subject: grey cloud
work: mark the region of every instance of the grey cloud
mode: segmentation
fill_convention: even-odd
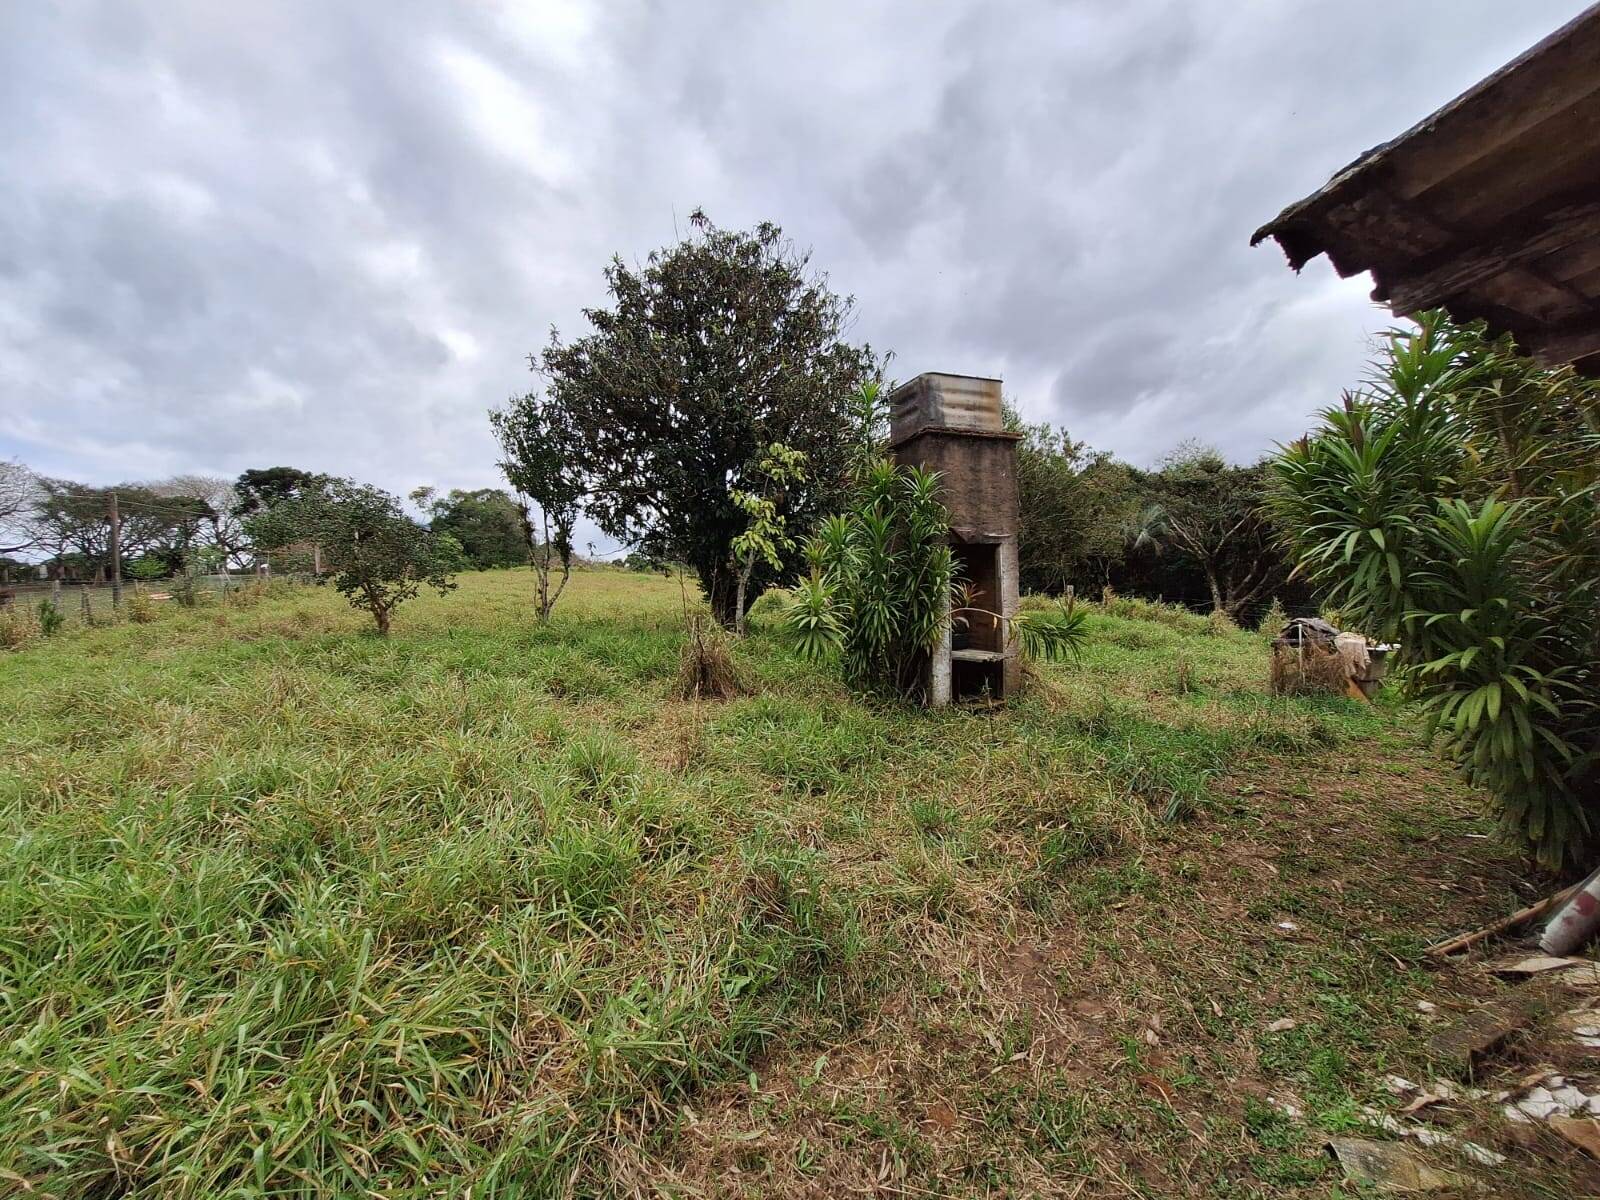
[[[774,218],[860,306],[856,334],[897,355],[894,369],[999,372],[1029,419],[1062,422],[1093,444],[1147,463],[1183,436],[1201,436],[1243,460],[1294,434],[1359,373],[1370,333],[1388,323],[1359,281],[1337,282],[1321,262],[1296,279],[1273,250],[1246,246],[1252,228],[1369,145],[1392,135],[1580,10],[1580,0],[1505,5],[1483,0],[1284,6],[1207,2],[750,4],[330,5],[305,1],[253,6],[82,0],[78,4],[0,6],[0,454],[90,481],[288,463],[358,475],[397,490],[495,483],[485,409],[532,385],[525,362],[551,326],[580,331],[582,306],[603,300],[601,270],[612,253],[639,260],[700,204],[725,225]],[[1397,21],[1429,36],[1395,38]]]

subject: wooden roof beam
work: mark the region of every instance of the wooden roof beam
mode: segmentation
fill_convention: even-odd
[[[1600,312],[1596,312],[1589,320],[1528,335],[1525,341],[1534,358],[1543,365],[1552,366],[1575,362],[1600,354]]]
[[[1516,227],[1480,244],[1474,237],[1431,254],[1418,263],[1385,272],[1386,278],[1374,292],[1374,298],[1388,302],[1397,315],[1406,315],[1439,306],[1446,299],[1508,270],[1529,267],[1530,261],[1588,240],[1600,226],[1600,199],[1565,206],[1518,221]],[[1575,293],[1573,298],[1581,304],[1587,298]]]

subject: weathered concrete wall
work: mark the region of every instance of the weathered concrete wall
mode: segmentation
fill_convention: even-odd
[[[1020,528],[1016,451],[1020,435],[1004,431],[1000,380],[931,373],[917,376],[891,394],[891,451],[897,463],[924,467],[940,474],[940,497],[949,513],[953,537],[961,543],[994,547],[994,581],[979,607],[995,609],[1008,623],[1019,611],[1018,535]],[[951,637],[947,621],[942,643],[931,653],[925,680],[930,705],[950,703],[953,681]],[[999,692],[1012,695],[1021,685],[1021,663],[1013,645],[1000,665]],[[974,667],[969,661],[965,670],[995,669]]]
[[[1019,571],[1019,544],[1017,536],[1010,536],[1000,543],[997,554],[1001,597],[1001,613],[1009,619],[1015,617],[1020,610]],[[1022,667],[1020,655],[1013,645],[1003,665],[1003,694],[1008,697],[1017,694],[1022,684]]]
[[[940,497],[949,512],[952,529],[967,539],[987,539],[1015,535],[1020,531],[1019,500],[1015,447],[1020,435],[1004,433],[966,433],[932,429],[915,434],[893,450],[897,462],[919,465],[940,472]]]

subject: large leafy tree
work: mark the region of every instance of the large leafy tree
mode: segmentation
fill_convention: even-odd
[[[281,549],[309,539],[319,544],[335,585],[352,606],[370,612],[380,635],[388,636],[394,610],[428,586],[443,594],[455,586],[449,577],[451,551],[459,548],[441,545],[441,539],[405,515],[397,498],[377,488],[342,479],[324,479],[317,487],[270,505],[248,520],[248,528],[257,545],[264,549]]]
[[[480,570],[524,565],[528,560],[529,548],[517,502],[502,489],[481,488],[472,490],[453,489],[444,496],[436,496],[431,489],[419,489],[411,494],[430,515],[429,527],[433,532],[454,537],[459,543],[469,567]]]
[[[1600,829],[1600,520],[1600,388],[1564,370],[1551,372],[1434,312],[1414,330],[1394,330],[1366,386],[1323,414],[1320,428],[1285,449],[1276,466],[1275,506],[1301,565],[1354,625],[1374,637],[1398,642],[1399,676],[1409,696],[1420,702],[1439,744],[1469,779],[1493,795],[1507,822],[1551,866],[1589,862]]]
[[[615,258],[605,272],[611,303],[585,312],[594,332],[567,342],[556,332],[536,364],[547,380],[548,397],[576,432],[576,461],[588,493],[586,509],[603,531],[659,560],[684,562],[695,571],[719,620],[734,624],[740,568],[731,545],[750,523],[734,494],[756,490],[761,454],[775,442],[803,454],[809,466],[807,479],[785,497],[791,526],[803,527],[839,505],[857,436],[851,404],[861,385],[879,372],[871,349],[844,340],[853,302],[834,294],[772,223],[744,231],[722,230],[697,211],[689,238],[651,255],[641,269]],[[798,550],[787,550],[775,570],[765,559],[756,566],[748,595],[796,565]]]

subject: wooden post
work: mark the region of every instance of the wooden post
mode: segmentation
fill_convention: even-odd
[[[121,599],[121,526],[117,495],[114,491],[109,497],[110,545],[112,600],[114,609],[120,609]]]
[[[80,594],[83,623],[87,627],[93,624],[92,610],[89,595],[90,584],[86,582],[81,585]]]
[[[51,579],[51,603],[58,613],[61,609],[62,591],[61,582],[59,577]]]
[[[321,549],[320,543],[314,542],[312,547],[313,551],[313,575],[319,579],[322,574]]]

